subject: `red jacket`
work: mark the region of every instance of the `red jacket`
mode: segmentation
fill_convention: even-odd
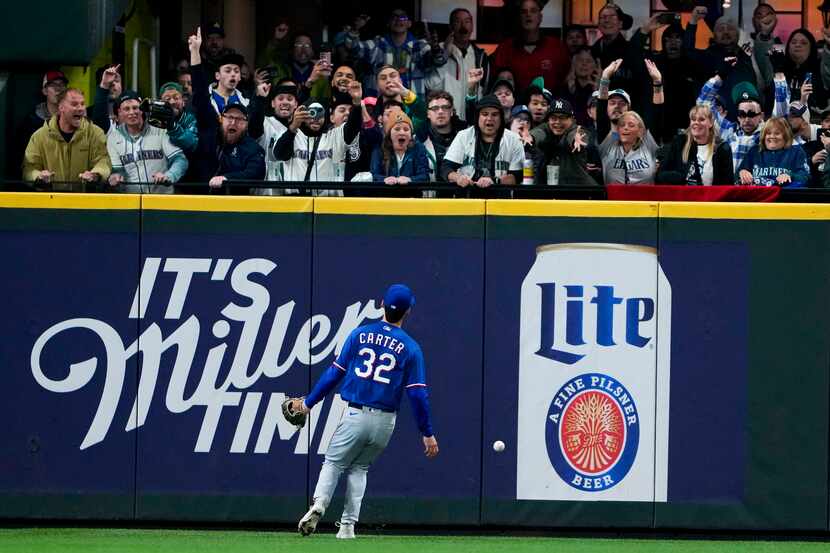
[[[542,37],[533,52],[529,53],[524,47],[524,43],[516,39],[510,39],[501,43],[495,53],[494,76],[499,69],[506,67],[512,69],[516,81],[517,102],[533,79],[539,76],[544,77],[545,88],[552,90],[565,82],[565,78],[569,70],[570,64],[565,47],[557,37]]]

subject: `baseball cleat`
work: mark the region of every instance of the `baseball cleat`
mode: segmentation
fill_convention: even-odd
[[[315,532],[318,523],[323,513],[323,509],[316,505],[312,505],[308,512],[300,519],[298,526],[298,530],[301,535],[305,537]]]
[[[337,539],[352,539],[356,538],[354,530],[354,524],[342,523],[336,523],[340,527],[336,536]]]

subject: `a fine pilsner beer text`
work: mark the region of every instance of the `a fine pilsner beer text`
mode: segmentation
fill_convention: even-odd
[[[666,501],[667,483],[671,315],[671,287],[660,266],[654,248],[633,245],[590,243],[582,244],[555,244],[538,247],[535,262],[521,285],[517,467],[517,499],[562,500]]]

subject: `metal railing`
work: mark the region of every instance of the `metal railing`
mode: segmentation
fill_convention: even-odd
[[[182,195],[195,194],[226,195],[256,195],[255,189],[272,189],[279,195],[307,197],[320,195],[324,191],[342,191],[345,197],[393,197],[414,198],[418,197],[457,198],[482,198],[607,200],[607,194],[604,186],[533,185],[495,186],[484,188],[472,186],[464,188],[445,183],[433,183],[398,185],[389,185],[373,182],[288,182],[282,181],[241,180],[225,182],[220,188],[210,188],[207,183],[193,182],[171,184],[174,193]],[[119,193],[124,192],[123,186],[112,187],[105,183],[86,184],[58,182],[47,184],[11,180],[0,183],[0,190],[8,192],[76,192]],[[830,189],[818,188],[782,188],[777,203],[830,203]],[[129,183],[146,189],[136,193],[148,193],[153,183]],[[75,190],[61,190],[62,185],[72,186]]]

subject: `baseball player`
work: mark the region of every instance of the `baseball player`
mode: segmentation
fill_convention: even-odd
[[[299,522],[298,528],[303,537],[312,534],[330,502],[341,474],[347,472],[346,499],[336,538],[355,538],[354,526],[358,519],[363,496],[365,492],[368,468],[388,444],[395,426],[396,417],[404,389],[409,397],[423,440],[426,456],[432,458],[438,454],[438,445],[432,428],[426,384],[424,360],[420,346],[400,327],[415,301],[411,290],[403,284],[394,284],[388,288],[383,298],[384,320],[356,328],[348,337],[338,358],[321,377],[307,398],[294,400],[292,408],[305,414],[342,381],[340,395],[348,404],[329,445],[314,493],[314,503]]]

